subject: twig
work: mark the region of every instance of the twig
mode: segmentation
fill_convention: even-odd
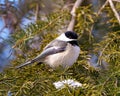
[[[39,20],[38,19],[39,13],[39,4],[36,4],[36,10],[35,17],[35,21]]]
[[[114,0],[112,1],[120,2],[120,0]]]
[[[68,26],[67,31],[73,31],[75,23],[75,19],[76,13],[75,12],[77,7],[78,9],[79,5],[84,1],[82,0],[77,0],[74,5],[72,9],[71,14],[72,15],[71,20]]]
[[[108,3],[108,0],[106,0],[106,1],[102,6],[97,13],[99,15],[101,12],[105,7]]]
[[[109,42],[108,42],[102,50],[98,58],[97,65],[101,65],[100,61],[101,63],[101,58],[104,52],[112,40]]]
[[[114,5],[112,1],[113,0],[108,0],[111,8],[114,13],[114,14],[117,19],[119,24],[120,24],[120,17],[116,10]]]

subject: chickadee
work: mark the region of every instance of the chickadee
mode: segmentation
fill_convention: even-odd
[[[68,32],[63,33],[58,37],[47,45],[42,52],[42,53],[33,59],[21,65],[16,67],[16,68],[20,68],[27,65],[31,64],[35,62],[42,63],[42,62],[49,65],[50,67],[55,68],[59,66],[61,66],[65,68],[65,67],[69,67],[69,66],[73,65],[74,61],[75,62],[79,55],[80,49],[79,45],[78,47],[77,39],[78,37],[76,33],[71,31],[66,31]]]

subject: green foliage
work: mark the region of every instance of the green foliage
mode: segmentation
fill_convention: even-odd
[[[95,14],[90,8],[90,6],[84,6],[82,7],[77,9],[77,18],[76,16],[77,21],[76,23],[75,30],[80,36],[81,34],[79,41],[81,49],[81,52],[78,60],[72,67],[64,69],[60,67],[60,68],[56,69],[56,70],[49,68],[50,67],[43,64],[42,65],[36,64],[19,69],[15,69],[14,66],[18,65],[25,62],[30,59],[33,58],[39,54],[44,46],[50,41],[57,36],[57,33],[58,29],[62,29],[63,26],[66,25],[65,21],[69,20],[69,16],[68,12],[64,11],[53,13],[52,13],[47,17],[47,21],[39,21],[35,24],[31,24],[23,30],[20,30],[16,32],[13,37],[15,38],[15,42],[14,48],[18,48],[22,50],[23,54],[16,54],[16,58],[12,63],[13,66],[9,68],[4,70],[4,72],[0,74],[0,96],[6,96],[9,90],[11,92],[13,96],[63,96],[61,95],[68,96],[115,96],[120,94],[120,30],[116,26],[120,25],[116,21],[116,25],[111,27],[113,23],[110,18],[108,21],[111,32],[110,32],[105,36],[101,42],[96,42],[93,38],[91,32],[96,22],[100,17]],[[58,90],[53,86],[53,83],[57,81],[64,80],[66,79],[74,79],[78,81],[83,84],[83,86],[79,88],[71,88],[68,86],[62,89]],[[90,66],[87,59],[89,54],[91,50],[99,57],[98,62],[100,65],[103,60],[108,63],[108,67],[107,70],[104,70],[96,69]],[[31,50],[28,44],[29,40],[32,40],[36,35],[39,36],[41,41],[40,50],[33,49]],[[114,28],[115,27],[118,29],[114,30]],[[112,17],[113,20],[116,17]],[[100,52],[100,54],[97,53]]]
[[[97,14],[96,13],[91,11],[91,7],[93,7],[89,5],[89,6],[84,7],[84,6],[77,9],[76,23],[75,27],[75,31],[79,33],[78,34],[80,35],[80,37],[79,41],[80,45],[84,45],[80,47],[82,48],[81,49],[85,51],[87,50],[87,51],[92,48],[92,47],[94,40],[92,34],[93,27],[95,22],[96,22]]]
[[[91,33],[91,29],[94,22],[95,24],[95,19],[97,15],[95,14],[97,13],[95,13],[90,10],[91,6],[86,6],[88,7],[81,7],[77,9],[77,18],[76,16],[77,23],[75,27],[76,29],[75,30],[80,32],[84,32],[85,31],[90,32],[87,34]]]

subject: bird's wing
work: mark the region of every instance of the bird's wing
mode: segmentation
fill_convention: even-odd
[[[47,45],[44,49],[45,50],[49,48],[54,47],[54,46],[59,48],[63,48],[67,46],[67,42],[61,41],[56,39],[54,40]]]
[[[58,42],[54,41],[52,42],[45,47],[42,53],[30,61],[27,62],[21,65],[16,67],[16,68],[20,68],[27,65],[31,64],[35,62],[43,62],[43,61],[45,58],[46,57],[50,55],[54,54],[65,51],[66,49],[67,43],[56,41]],[[56,44],[55,45],[55,43],[56,43]]]
[[[44,59],[46,57],[53,54],[59,53],[65,51],[66,47],[52,47],[45,49],[45,50],[33,60],[38,61],[40,61]]]
[[[62,41],[56,40],[54,40],[48,44],[44,49],[40,55],[38,55],[35,59],[34,57],[34,61],[38,61],[43,62],[40,60],[42,60],[47,56],[61,52],[65,51],[67,44],[67,43]]]

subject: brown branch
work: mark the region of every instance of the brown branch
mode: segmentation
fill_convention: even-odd
[[[75,19],[76,13],[75,14],[76,8],[78,8],[83,1],[84,0],[77,0],[74,5],[72,9],[71,14],[72,15],[71,20],[68,26],[67,31],[73,31],[75,23]]]
[[[102,6],[97,13],[99,15],[101,12],[105,7],[108,3],[108,0],[106,0],[106,1]]]
[[[120,0],[114,0],[112,1],[120,2]]]
[[[115,8],[114,4],[113,4],[112,0],[108,0],[111,8],[114,13],[115,16],[118,21],[119,25],[120,23],[120,18],[119,14],[118,14],[116,9]]]
[[[40,3],[36,4],[36,10],[35,17],[35,21],[39,20],[38,19],[39,13],[39,4]]]

